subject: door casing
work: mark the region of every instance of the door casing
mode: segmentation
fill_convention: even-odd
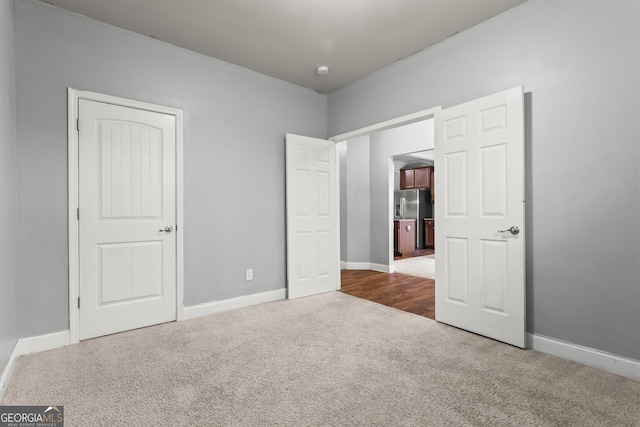
[[[399,127],[434,118],[442,109],[441,105],[435,107],[392,119],[334,136],[327,139],[337,143],[346,141],[378,132]],[[393,224],[393,212],[391,208],[393,205],[393,179],[394,175],[393,166],[393,160],[389,157],[388,164],[388,177],[389,185],[388,189],[389,205],[387,221],[388,224]],[[393,266],[393,229],[388,226],[388,266]]]
[[[79,343],[79,311],[78,307],[79,287],[79,223],[77,217],[77,211],[79,204],[78,190],[79,186],[78,140],[78,107],[79,99],[84,99],[171,115],[175,117],[176,129],[176,256],[176,320],[183,320],[184,279],[183,198],[183,111],[179,109],[87,91],[68,88],[68,199],[69,261],[69,340],[70,344]]]

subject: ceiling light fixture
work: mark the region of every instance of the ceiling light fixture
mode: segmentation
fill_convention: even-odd
[[[328,66],[319,66],[317,69],[317,74],[320,76],[324,76],[328,74],[329,70]]]

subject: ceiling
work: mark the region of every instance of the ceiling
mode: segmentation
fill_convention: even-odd
[[[164,0],[41,0],[47,3],[144,35],[176,45],[324,93],[330,92],[405,57],[409,56],[526,1],[520,0]],[[315,72],[320,65],[328,66],[330,71],[326,76],[320,76]]]

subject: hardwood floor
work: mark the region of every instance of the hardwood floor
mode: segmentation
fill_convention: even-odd
[[[341,291],[347,294],[433,319],[435,319],[435,280],[394,273],[389,274],[367,270],[341,270]]]

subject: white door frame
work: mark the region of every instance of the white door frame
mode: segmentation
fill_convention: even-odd
[[[328,139],[337,143],[372,134],[377,132],[407,125],[429,119],[434,118],[436,114],[442,110],[442,106],[435,107],[385,121],[372,125],[331,137]],[[388,161],[389,167],[389,189],[388,187],[389,196],[388,223],[393,225],[393,213],[391,208],[393,205],[393,161],[390,157]],[[394,269],[393,262],[393,229],[389,226],[388,235],[388,272],[392,273]]]
[[[362,136],[369,135],[376,132],[410,124],[435,117],[435,114],[442,110],[442,106],[437,106],[435,107],[392,119],[368,126],[352,131],[344,133],[328,138],[330,140],[337,142],[347,141]]]
[[[79,184],[78,142],[79,138],[77,124],[79,99],[83,99],[166,114],[174,116],[176,121],[176,253],[176,316],[178,321],[183,319],[184,276],[183,225],[183,111],[179,109],[92,92],[68,88],[68,220],[69,242],[69,344],[79,343],[79,311],[78,307],[79,287],[79,223],[77,219],[77,211],[79,204],[78,192]]]

